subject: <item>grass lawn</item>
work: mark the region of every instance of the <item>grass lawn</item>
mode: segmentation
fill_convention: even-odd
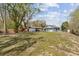
[[[69,55],[79,55],[79,37],[69,33],[61,32],[36,32],[32,33],[19,33],[14,36],[9,35],[5,36],[0,36],[0,55],[14,55],[12,56],[17,55],[15,56],[19,55],[28,56],[33,56],[31,55],[36,56],[62,56],[66,55],[64,56]]]

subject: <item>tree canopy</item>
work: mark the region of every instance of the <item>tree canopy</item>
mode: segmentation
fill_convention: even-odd
[[[69,25],[72,33],[78,34],[79,32],[79,8],[75,9],[70,15],[70,20]]]
[[[62,32],[63,31],[67,31],[69,27],[69,25],[67,21],[63,22],[63,23],[61,27]]]
[[[29,3],[4,3],[6,4],[1,4],[0,7],[0,11],[1,19],[5,20],[5,16],[8,22],[8,19],[12,20],[14,23],[14,28],[15,32],[18,32],[19,28],[23,28],[24,27],[28,29],[29,29],[29,20],[31,20],[33,16],[39,12],[41,10],[38,8],[34,8],[32,3],[27,4]],[[6,20],[5,23],[3,24],[6,24]],[[6,13],[6,17],[5,15]],[[5,27],[7,27],[6,25]],[[5,12],[4,13],[4,11],[5,11]],[[24,24],[24,25],[23,26],[23,24]]]

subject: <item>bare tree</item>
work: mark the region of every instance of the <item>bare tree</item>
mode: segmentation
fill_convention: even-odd
[[[42,20],[34,20],[36,21],[32,21],[32,26],[35,27],[41,28],[43,32],[45,25],[46,27],[46,21]]]
[[[6,7],[7,9],[6,4],[2,3],[1,5],[0,3],[0,13],[2,20],[4,24],[4,34],[8,33],[7,32],[7,29],[6,18],[7,20],[6,16],[7,14],[6,9]]]
[[[79,34],[79,8],[75,9],[70,15],[70,20],[69,25],[72,33]]]

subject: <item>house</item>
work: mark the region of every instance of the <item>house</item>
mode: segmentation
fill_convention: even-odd
[[[47,26],[43,28],[41,27],[32,27],[34,26],[30,27],[29,28],[29,32],[56,32],[60,30],[60,28],[54,25],[45,25]]]
[[[45,32],[56,32],[60,30],[60,28],[54,25],[47,25],[44,29]]]
[[[43,32],[42,27],[29,27],[29,32],[42,32],[42,30]]]

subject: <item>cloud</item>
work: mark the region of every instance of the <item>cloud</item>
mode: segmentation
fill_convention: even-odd
[[[47,11],[49,9],[45,8],[40,8],[41,11]]]
[[[62,16],[67,17],[74,11],[74,8],[72,8],[68,10],[67,9],[63,10],[63,12],[61,14]]]
[[[70,11],[72,11],[79,7],[79,3],[72,3],[70,4],[72,8],[72,10]]]
[[[70,9],[69,11],[70,13],[74,11],[76,9]]]
[[[61,16],[68,17],[69,16],[72,11],[73,13],[73,9],[67,10],[66,9],[62,11],[64,12],[60,14],[63,15]]]
[[[52,8],[54,7],[59,8],[59,5],[55,3],[45,3],[41,5],[40,8],[41,11],[47,11],[49,7],[53,7]]]
[[[67,17],[68,14],[67,13],[63,13],[56,11],[52,12],[48,12],[47,14],[41,14],[36,17],[36,19],[41,19],[46,21],[48,25],[49,24],[52,24],[58,26],[60,26],[62,22],[61,21],[61,20],[64,21],[63,19],[65,19],[65,17]],[[64,18],[62,18],[62,17],[63,17]],[[68,19],[66,19],[66,20],[67,20]]]
[[[60,16],[60,12],[54,11],[56,12],[48,12],[47,14],[43,14],[37,16],[39,17],[50,18],[55,18]]]
[[[76,4],[74,3],[70,3],[71,6],[74,6]]]
[[[51,17],[56,17],[60,16],[60,12],[54,11],[56,12],[50,12],[47,14]]]
[[[63,10],[64,13],[67,13],[69,11],[67,10]]]
[[[70,3],[71,6],[75,6],[78,7],[79,5],[79,3]]]
[[[46,6],[51,7],[55,7],[59,8],[59,5],[56,3],[49,3],[45,4]]]
[[[71,3],[69,4],[65,7],[65,5],[63,3],[64,7],[63,7],[60,4],[56,4],[56,3],[46,3],[46,4],[44,3],[44,4],[43,3],[40,9],[41,9],[41,11],[46,11],[44,13],[41,13],[42,14],[36,15],[36,19],[43,19],[43,20],[46,20],[48,24],[55,24],[55,25],[61,25],[62,24],[62,22],[67,21],[70,15],[71,12],[73,12],[75,10],[75,8],[79,6],[79,4],[76,4],[76,3]],[[56,9],[55,10],[53,10],[54,9],[53,7],[56,7]],[[51,8],[49,8],[50,6]],[[62,8],[60,8],[61,6]],[[53,8],[52,10],[51,8]],[[50,9],[51,9],[51,10]],[[57,10],[56,10],[57,9]]]

